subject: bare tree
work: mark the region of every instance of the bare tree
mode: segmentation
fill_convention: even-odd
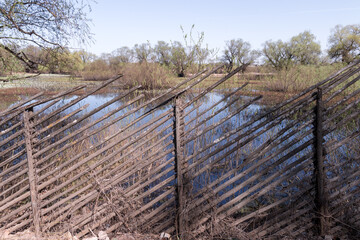
[[[88,25],[89,20],[85,17],[90,10],[90,1],[76,0],[5,0],[0,2],[0,48],[4,49],[11,54],[24,63],[28,68],[35,69],[38,64],[27,57],[25,53],[20,51],[12,46],[26,45],[31,44],[50,51],[57,49],[62,48],[70,43],[70,41],[77,40],[81,42],[88,42],[91,38],[90,29]]]
[[[171,60],[171,46],[167,43],[163,41],[158,41],[154,48],[154,52],[156,59],[157,62],[168,67],[170,66]]]
[[[136,44],[134,47],[134,51],[136,59],[141,63],[142,62],[147,62],[151,60],[151,56],[153,52],[153,50],[149,42],[141,44]]]
[[[223,54],[223,61],[227,63],[228,65],[227,70],[230,71],[232,70],[234,66],[238,66],[242,65],[246,66],[251,64],[258,58],[259,54],[256,50],[251,50],[251,44],[241,39],[234,40],[236,39],[232,39],[232,40],[226,42],[226,47]],[[245,71],[245,68],[242,70]]]

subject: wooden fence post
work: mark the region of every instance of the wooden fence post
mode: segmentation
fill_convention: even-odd
[[[176,227],[177,235],[183,240],[185,236],[184,235],[184,229],[183,210],[184,206],[183,185],[182,160],[182,153],[181,136],[182,132],[181,121],[182,110],[180,108],[180,100],[177,98],[175,98],[174,115],[174,134],[175,156],[175,168],[177,180],[176,202],[177,206],[176,217]]]
[[[316,104],[315,115],[315,127],[314,131],[315,139],[315,156],[314,160],[315,186],[316,195],[315,196],[315,203],[318,213],[317,220],[319,227],[319,233],[322,237],[328,233],[327,215],[328,213],[328,202],[326,189],[325,184],[326,178],[326,174],[324,170],[323,142],[323,112],[322,89],[318,87],[317,92]]]
[[[24,111],[23,118],[24,116],[25,138],[26,148],[28,167],[28,173],[30,189],[31,202],[32,208],[35,231],[36,238],[39,238],[40,236],[41,231],[40,226],[40,211],[38,207],[38,203],[37,182],[36,173],[34,160],[33,155],[31,136],[31,130],[29,117],[29,113],[28,111]]]

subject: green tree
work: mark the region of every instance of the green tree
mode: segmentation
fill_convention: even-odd
[[[77,40],[85,42],[91,39],[90,34],[90,30],[88,24],[87,14],[91,9],[88,1],[76,0],[34,0],[30,1],[26,0],[5,0],[0,2],[0,48],[4,49],[21,61],[26,64],[28,68],[35,69],[38,64],[27,57],[24,52],[20,51],[12,46],[19,45],[33,44],[50,51],[69,45],[70,41]]]
[[[115,50],[111,53],[111,61],[112,63],[117,65],[121,64],[128,63],[132,62],[134,59],[134,52],[130,48],[125,46],[126,47],[122,47]]]
[[[290,47],[288,43],[279,40],[276,42],[269,40],[264,43],[264,46],[262,52],[265,59],[265,63],[269,64],[277,70],[287,69],[292,65],[294,56],[293,55]]]
[[[135,56],[138,61],[138,62],[143,63],[141,62],[146,62],[150,61],[152,56],[153,50],[149,42],[140,44],[136,44],[134,47],[134,50]]]
[[[222,60],[228,64],[227,70],[230,72],[233,68],[235,66],[245,65],[249,65],[251,64],[258,58],[259,54],[256,50],[251,50],[251,46],[249,42],[244,41],[241,39],[233,39],[231,40],[226,42],[226,44],[225,49],[223,53]],[[245,68],[242,70],[245,71]]]
[[[164,41],[158,41],[154,48],[154,52],[156,61],[157,62],[168,67],[170,66],[171,62],[171,46],[167,43]]]
[[[178,77],[184,77],[190,68],[194,66],[197,60],[200,68],[204,61],[205,61],[208,56],[204,49],[208,48],[202,48],[202,44],[204,40],[204,32],[198,33],[198,37],[194,38],[193,35],[194,26],[193,24],[188,35],[184,30],[182,26],[179,27],[182,29],[184,44],[178,41],[172,42],[171,47],[171,65],[174,71]]]
[[[359,57],[360,51],[360,24],[355,25],[349,25],[345,26],[337,25],[332,31],[328,41],[330,47],[328,50],[329,58],[346,63],[351,63],[354,59]]]
[[[51,51],[46,51],[45,59],[46,63],[42,65],[44,65],[44,71],[51,73],[61,73],[74,74],[83,69],[83,63],[81,58],[78,54],[74,53],[71,53],[68,49],[64,48],[56,48],[58,49],[54,49]]]
[[[313,34],[308,31],[304,31],[304,32],[299,34],[299,35],[292,37],[289,43],[290,52],[293,57],[293,61],[298,64],[305,65],[312,64],[316,64],[319,62],[321,53],[321,48],[320,43],[316,42],[316,38]]]
[[[87,64],[95,60],[96,60],[97,56],[95,54],[88,52],[87,52],[84,50],[81,50],[73,52],[76,53],[81,59],[83,63],[83,64]]]
[[[308,31],[303,32],[291,38],[290,41],[286,42],[279,40],[275,42],[270,40],[265,42],[262,52],[265,59],[265,62],[275,68],[276,70],[289,69],[292,65],[297,64],[305,65],[312,64],[316,64],[320,61],[321,49],[320,44],[315,41],[316,37]]]
[[[23,71],[24,69],[23,65],[19,62],[17,58],[14,57],[14,56],[4,49],[0,48],[0,76],[4,76],[8,73],[13,74],[11,73],[16,72]]]
[[[184,77],[188,68],[191,66],[194,60],[194,55],[195,57],[194,51],[186,49],[181,42],[176,41],[172,43],[171,50],[171,64],[172,62],[174,72],[176,73],[178,77]]]

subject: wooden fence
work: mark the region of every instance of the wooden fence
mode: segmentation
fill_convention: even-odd
[[[120,78],[111,79],[84,95],[76,97],[74,93],[86,86],[80,86],[48,98],[39,94],[0,113],[0,228],[13,232],[31,229],[38,235],[50,232],[70,232],[79,238],[104,229],[110,234],[135,231],[159,233],[163,231],[178,235],[183,239],[219,237],[268,238],[292,237],[303,238],[321,235],[345,236],[358,238],[360,233],[360,206],[359,137],[360,63],[356,62],[271,109],[266,109],[257,104],[262,96],[245,97],[240,94],[245,84],[224,94],[216,94],[216,88],[226,85],[227,81],[244,67],[240,67],[207,88],[198,90],[197,86],[223,66],[201,72],[152,98],[140,90],[141,86],[135,87],[101,104],[88,101],[94,94]]]

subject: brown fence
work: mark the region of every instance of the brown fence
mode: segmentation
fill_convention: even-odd
[[[183,239],[220,237],[257,238],[281,237],[308,238],[319,235],[347,236],[358,238],[360,233],[360,208],[359,135],[360,65],[357,61],[321,82],[271,109],[266,109],[257,104],[262,96],[244,97],[240,93],[247,84],[217,95],[218,86],[226,88],[227,81],[243,68],[238,68],[206,89],[196,88],[196,85],[207,79],[222,66],[209,71],[204,71],[153,97],[135,87],[101,104],[88,100],[99,90],[110,85],[120,77],[112,79],[85,95],[75,96],[75,92],[86,86],[81,86],[49,98],[39,94],[0,113],[0,228],[13,232],[31,229],[38,235],[49,232],[70,232],[80,237],[102,230],[112,233],[137,231],[159,233],[163,231],[178,235]]]

